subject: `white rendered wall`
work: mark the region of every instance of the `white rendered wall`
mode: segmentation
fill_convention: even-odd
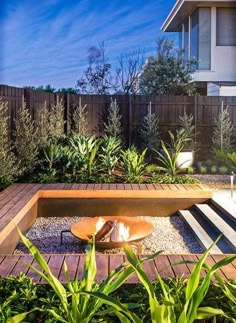
[[[220,89],[220,96],[236,96],[236,86],[221,86]]]

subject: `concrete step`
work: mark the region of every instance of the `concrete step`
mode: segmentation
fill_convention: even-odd
[[[207,221],[209,223],[213,226],[215,230],[216,230],[220,233],[223,233],[223,237],[226,242],[232,250],[232,253],[236,253],[236,233],[234,229],[225,221],[224,221],[222,217],[217,214],[208,204],[195,204],[195,208]]]
[[[221,216],[222,219],[230,225],[233,230],[236,230],[236,205],[230,200],[229,199],[227,200],[216,197],[217,198],[213,197],[209,202],[208,205],[215,210],[217,214]]]
[[[207,249],[214,243],[213,239],[209,236],[207,232],[200,224],[196,219],[190,210],[179,210],[179,214],[184,220],[190,228],[201,246],[202,246],[203,249]],[[222,254],[222,252],[220,248],[216,245],[214,245],[209,253],[214,254]]]

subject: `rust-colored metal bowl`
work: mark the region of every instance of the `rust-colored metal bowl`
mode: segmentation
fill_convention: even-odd
[[[124,225],[129,227],[129,238],[125,241],[111,241],[107,242],[103,241],[96,241],[96,246],[103,249],[109,249],[122,247],[126,243],[134,243],[140,241],[152,233],[154,228],[152,224],[144,220],[132,217],[112,216],[102,216],[103,220],[110,221],[108,220],[114,221],[116,220],[124,223]],[[71,233],[78,238],[87,241],[91,240],[91,236],[96,233],[96,224],[100,217],[94,217],[92,218],[88,218],[76,223],[71,226]]]

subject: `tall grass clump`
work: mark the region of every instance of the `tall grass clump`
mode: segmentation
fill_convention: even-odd
[[[112,98],[111,97],[111,101],[109,109],[108,108],[107,122],[104,123],[104,130],[106,135],[108,136],[121,138],[122,132],[123,130],[121,124],[121,120],[122,116],[120,113],[119,105],[118,104],[115,98],[114,102]]]
[[[78,135],[87,136],[88,134],[88,117],[87,104],[83,105],[82,104],[82,100],[80,96],[79,98],[79,104],[75,109],[73,112],[72,117],[72,129],[74,133]]]
[[[15,123],[16,123],[15,140],[14,145],[16,153],[17,160],[19,164],[19,171],[20,175],[24,175],[32,172],[38,161],[39,146],[38,131],[33,120],[32,119],[29,111],[26,107],[26,103],[24,101],[19,110],[19,116]]]
[[[7,115],[8,107],[8,103],[4,101],[0,97],[0,190],[4,188],[13,182],[14,178],[16,178],[17,174],[17,166],[15,155],[14,156],[11,140],[9,139],[10,135],[8,131],[8,122],[9,118]]]

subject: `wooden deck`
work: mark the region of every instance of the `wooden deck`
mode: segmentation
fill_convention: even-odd
[[[158,255],[156,258],[143,264],[145,271],[153,282],[156,278],[157,271],[163,278],[172,277],[189,277],[193,266],[192,264],[183,264],[172,267],[169,266],[184,260],[197,261],[201,255]],[[53,255],[46,254],[45,257],[53,273],[62,283],[66,282],[63,266],[64,260],[67,264],[71,280],[76,278],[81,279],[83,274],[83,269],[85,256],[83,254]],[[31,255],[0,255],[0,276],[5,277],[11,275],[16,275],[22,272],[28,276],[33,278],[34,282],[39,283],[45,283],[29,266],[31,264],[38,268],[40,267],[36,264]],[[99,282],[103,281],[112,270],[116,268],[125,261],[125,257],[121,254],[114,255],[96,254],[97,269],[96,281]],[[236,279],[236,259],[233,263],[229,264],[218,271],[218,273],[222,279]],[[224,255],[212,255],[207,258],[206,262],[210,267],[226,256]],[[126,282],[130,284],[139,282],[137,277],[134,273]],[[204,270],[201,275],[204,276]]]

